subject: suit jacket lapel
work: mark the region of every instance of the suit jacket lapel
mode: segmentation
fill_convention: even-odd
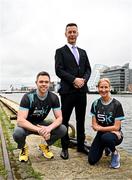
[[[67,45],[63,46],[65,47],[67,54],[68,52],[71,56],[76,65],[78,66],[78,65],[75,58],[73,54]],[[79,55],[80,57],[80,52]]]
[[[79,54],[79,64],[80,66],[81,58],[81,49],[77,47]]]

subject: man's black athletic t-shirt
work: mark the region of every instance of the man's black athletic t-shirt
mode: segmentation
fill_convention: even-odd
[[[49,91],[48,92],[46,98],[43,100],[41,100],[38,96],[36,92],[36,90],[30,92],[25,94],[22,99],[20,103],[20,110],[29,110],[29,111],[28,115],[27,120],[33,123],[37,123],[41,122],[46,118],[52,108],[54,110],[60,109],[60,105],[58,96],[55,94]]]

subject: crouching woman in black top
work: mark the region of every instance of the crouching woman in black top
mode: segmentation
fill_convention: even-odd
[[[88,162],[92,165],[96,164],[100,159],[102,156],[103,152],[106,147],[111,151],[111,162],[110,167],[113,168],[119,168],[120,166],[120,155],[116,148],[117,145],[121,144],[123,137],[121,130],[121,121],[125,119],[123,110],[122,106],[120,102],[114,98],[111,97],[110,90],[110,83],[109,79],[105,78],[99,80],[98,85],[98,91],[101,97],[93,102],[91,109],[92,119],[92,127],[94,131],[98,131],[92,143],[89,153],[88,158]]]

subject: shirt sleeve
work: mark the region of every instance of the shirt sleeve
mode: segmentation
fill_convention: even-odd
[[[96,114],[96,102],[95,100],[92,104],[90,114],[92,115],[90,116],[95,116]]]
[[[54,95],[52,106],[52,108],[54,111],[62,109],[60,107],[60,103],[59,99],[57,95]]]
[[[125,118],[122,106],[120,102],[119,101],[116,111],[115,120],[124,120]]]
[[[30,106],[30,102],[28,97],[26,93],[22,98],[20,104],[19,109],[22,110],[29,110]]]

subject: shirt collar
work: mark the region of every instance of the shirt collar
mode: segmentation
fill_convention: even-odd
[[[69,48],[70,49],[72,50],[73,45],[68,43],[66,44]],[[77,48],[77,46],[75,44],[74,46]]]
[[[36,92],[37,96],[40,100],[45,100],[47,98],[48,92],[49,91],[46,92],[44,96],[39,96],[39,92],[37,88]]]

